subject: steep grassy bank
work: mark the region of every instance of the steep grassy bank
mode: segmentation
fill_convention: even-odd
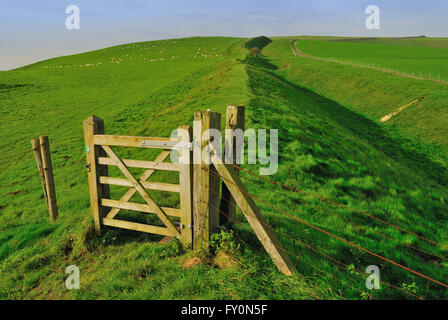
[[[421,144],[371,120],[336,102],[315,93],[297,84],[304,80],[315,86],[320,75],[311,78],[310,74],[323,72],[316,65],[310,66],[305,75],[302,64],[307,62],[294,63],[292,59],[286,58],[276,50],[276,41],[265,49],[265,58],[247,58],[249,80],[252,96],[249,106],[251,127],[268,128],[278,128],[280,133],[280,169],[273,179],[317,196],[326,198],[353,208],[366,211],[379,218],[440,242],[443,247],[438,247],[371,219],[357,212],[330,205],[315,198],[270,185],[246,175],[252,193],[272,205],[343,238],[407,266],[445,281],[447,233],[445,223],[448,218],[447,193],[448,176],[446,167],[427,158]],[[300,272],[308,275],[316,273],[321,275],[317,281],[331,292],[343,292],[343,296],[349,298],[366,298],[365,277],[353,273],[354,268],[364,271],[371,264],[380,266],[382,279],[397,287],[428,298],[446,298],[445,288],[433,286],[426,292],[427,282],[409,273],[298,223],[267,206],[261,206],[270,223],[287,236],[280,235],[284,242],[289,242],[288,250],[307,262],[298,260],[297,265]],[[413,298],[408,294],[383,284],[383,290],[372,293],[375,298]],[[347,265],[339,266],[326,257],[313,251],[309,246]],[[356,96],[356,90],[345,89],[343,94]],[[290,240],[288,236],[302,240],[302,245]],[[326,77],[336,79],[336,74],[326,73]],[[343,284],[332,277],[343,279]],[[269,60],[270,54],[276,58]],[[340,87],[345,83],[339,80]],[[406,93],[400,92],[403,99]]]
[[[421,140],[427,144],[419,148],[425,148],[425,152],[433,154],[435,161],[447,161],[440,158],[446,153],[448,137],[448,92],[446,86],[426,81],[413,80],[366,69],[313,60],[308,58],[294,57],[291,50],[289,39],[279,39],[265,49],[265,54],[273,58],[276,64],[280,67],[281,75],[297,84],[335,101],[356,112],[362,114],[375,121],[379,121],[384,116],[394,112],[401,107],[417,99],[424,98],[423,100],[395,116],[383,124],[396,127],[408,136],[413,136],[414,141]],[[434,144],[442,148],[439,152],[431,152]]]

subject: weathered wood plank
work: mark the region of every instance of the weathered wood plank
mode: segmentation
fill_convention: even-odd
[[[178,142],[178,140],[167,138],[144,137],[132,136],[105,135],[95,135],[93,140],[95,145],[107,145],[112,146],[133,147],[146,148],[165,149],[169,150],[174,148]]]
[[[122,201],[113,200],[109,199],[101,199],[101,205],[106,207],[122,209],[148,213],[155,214],[157,210],[155,206],[150,204],[141,204]],[[160,207],[165,213],[166,215],[176,217],[181,217],[181,211],[180,209],[165,207]]]
[[[193,243],[193,236],[192,197],[192,151],[187,149],[181,149],[179,152],[179,164],[180,168],[179,173],[179,180],[181,189],[180,194],[181,222],[183,227],[181,231],[181,242],[186,247],[191,248]],[[183,125],[178,128],[178,137],[181,142],[191,143],[192,131],[191,126]]]
[[[171,171],[179,171],[179,165],[174,163],[157,162],[140,160],[122,159],[123,163],[128,167],[148,169],[158,170]],[[104,157],[98,157],[98,164],[103,165],[111,165],[116,166],[116,163],[112,159]]]
[[[140,179],[142,186],[146,189],[158,190],[159,191],[174,192],[176,193],[181,191],[181,186],[178,184],[173,184],[158,182],[153,182],[143,181]],[[120,186],[133,187],[133,184],[128,180],[119,178],[109,177],[100,177],[100,183],[103,184],[113,185]]]
[[[175,236],[175,234],[167,228],[155,226],[148,225],[120,220],[104,218],[102,220],[103,225],[107,226],[120,228],[142,232],[154,234],[156,234],[168,236]]]
[[[100,176],[108,176],[108,168],[104,166],[100,167],[96,161],[98,157],[105,155],[104,151],[93,143],[93,138],[95,134],[100,134],[104,133],[104,121],[98,117],[92,116],[84,120],[83,124],[86,152],[86,163],[87,167],[90,199],[92,215],[94,220],[96,234],[101,235],[101,224],[102,218],[106,213],[104,207],[100,207],[100,198],[110,198],[110,193],[109,186],[100,184],[98,178]]]
[[[42,186],[44,191],[45,198],[47,202],[47,207],[48,205],[48,197],[43,169],[42,158],[41,152],[39,139],[32,139],[31,142],[33,150],[35,157],[36,163],[41,181]]]
[[[286,275],[292,275],[295,271],[294,266],[289,257],[280,244],[280,243],[272,230],[267,224],[263,216],[253,200],[248,194],[243,184],[234,169],[223,163],[221,158],[215,155],[212,155],[212,161],[218,173],[222,178],[227,187],[236,201],[241,210],[247,219],[250,225],[265,249],[280,272]]]
[[[219,178],[210,172],[215,170],[208,160],[201,157],[208,152],[203,152],[208,146],[211,140],[209,129],[215,129],[220,130],[221,126],[221,114],[208,111],[199,111],[194,113],[193,148],[193,173],[194,177],[193,196],[193,218],[194,222],[193,239],[194,248],[202,248],[208,250],[208,246],[211,235],[218,229],[219,223],[219,213],[217,209],[219,206],[219,195],[220,183]]]
[[[245,106],[228,106],[226,113],[225,149],[225,163],[237,164],[237,162],[241,160],[241,152],[244,141],[245,119]],[[220,208],[220,225],[226,225],[230,227],[234,226],[236,219],[236,203],[230,192],[224,182],[222,182],[222,190]],[[236,130],[241,130],[242,135],[242,141],[238,141],[233,134]]]
[[[134,195],[137,191],[135,188],[132,188],[127,191],[120,200],[121,201],[126,202],[130,200]],[[154,161],[156,163],[165,161],[168,156],[170,155],[170,151],[162,151],[156,158]],[[140,180],[141,181],[145,181],[148,179],[153,175],[156,170],[154,169],[148,169],[141,175]],[[107,214],[107,218],[113,219],[119,212],[121,210],[117,208],[114,208]]]
[[[174,226],[163,211],[153,200],[149,195],[141,184],[128,169],[124,163],[115,153],[109,146],[104,146],[103,144],[103,148],[109,156],[116,164],[122,172],[134,185],[133,187],[137,190],[144,200],[149,204],[153,204],[155,207],[155,213],[165,225],[167,227],[177,236],[181,236],[179,232]]]
[[[48,205],[50,217],[50,221],[53,222],[57,219],[58,213],[58,209],[57,205],[56,194],[52,164],[50,147],[49,142],[48,136],[40,136],[39,138],[41,150],[42,162],[42,166],[45,179],[45,184],[47,192],[48,200]]]

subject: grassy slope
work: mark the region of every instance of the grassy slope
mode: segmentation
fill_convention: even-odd
[[[270,46],[266,51],[274,57],[282,57],[278,62],[284,71],[300,85],[310,89],[372,119],[377,120],[416,99],[424,97],[425,99],[417,104],[405,110],[387,122],[386,125],[395,127],[409,135],[416,137],[430,144],[440,146],[443,150],[437,154],[446,153],[448,133],[448,117],[440,116],[448,113],[448,97],[446,86],[435,83],[404,78],[371,70],[318,61],[306,58],[292,57],[288,39],[283,39]],[[433,145],[427,147],[433,150]]]
[[[334,39],[323,41],[320,39],[306,39],[299,41],[298,46],[303,52],[320,57],[329,57],[341,60],[371,64],[410,74],[419,75],[421,71],[423,77],[427,78],[429,73],[436,79],[440,74],[441,80],[448,80],[448,65],[446,61],[448,57],[448,39],[435,39],[427,38],[405,39],[389,39],[384,39],[363,40],[343,39]]]
[[[302,59],[300,66],[300,84],[316,92],[334,100],[372,119],[377,120],[416,99],[424,98],[424,100],[402,112],[388,121],[387,125],[396,126],[398,129],[432,144],[443,147],[437,154],[447,154],[448,139],[448,117],[438,116],[448,114],[448,93],[446,85],[404,78],[366,69],[335,64],[318,62],[308,59]],[[305,41],[313,46],[330,46],[320,53],[331,55],[336,52],[331,49],[336,47],[340,58],[347,60],[352,60],[353,56],[360,54],[369,63],[380,63],[374,59],[380,59],[389,67],[397,69],[402,63],[417,66],[426,63],[432,64],[431,69],[422,70],[426,72],[432,72],[432,68],[436,68],[438,72],[445,72],[448,41],[447,39],[380,39],[344,42],[326,41],[330,39],[313,38]],[[282,47],[281,52],[285,57],[289,48],[285,41],[276,45]],[[303,41],[299,41],[296,45],[302,49]],[[436,156],[436,160],[445,161]],[[427,51],[427,56],[420,51]],[[340,90],[342,84],[345,90]],[[338,79],[345,79],[342,83]]]
[[[235,59],[244,57],[246,51],[241,47],[245,40],[228,38],[193,38],[126,45],[74,56],[54,59],[13,71],[0,73],[1,93],[1,151],[6,157],[1,163],[0,186],[0,298],[135,298],[139,299],[178,298],[312,298],[319,289],[309,290],[301,276],[287,281],[275,271],[266,255],[256,258],[251,251],[239,253],[249,257],[240,260],[248,266],[243,268],[233,263],[231,268],[219,269],[202,264],[185,269],[182,265],[193,253],[180,255],[176,242],[161,246],[154,242],[158,237],[110,229],[100,240],[93,236],[84,163],[84,150],[82,134],[82,120],[93,113],[105,119],[108,132],[118,134],[140,134],[166,136],[179,125],[190,123],[195,110],[210,109],[223,112],[227,104],[247,104],[247,77],[244,66]],[[29,139],[40,134],[48,134],[51,141],[60,215],[56,225],[49,225],[39,180],[35,173],[35,166],[29,146]],[[81,290],[73,293],[65,289],[65,267],[73,263],[81,268]],[[123,189],[111,190],[114,197],[122,196]],[[173,204],[176,199],[160,196],[168,204]],[[297,288],[290,294],[290,287]],[[259,261],[252,264],[254,257]]]
[[[250,104],[252,126],[281,128],[280,169],[273,179],[371,213],[380,218],[399,225],[422,235],[432,236],[446,245],[446,229],[443,224],[447,219],[447,170],[416,153],[414,149],[394,138],[387,128],[299,85],[301,61],[294,64],[291,59],[283,59],[280,44],[275,42],[265,49],[266,56],[279,55],[271,61],[259,59],[250,60],[250,66],[248,70],[253,99]],[[437,258],[414,252],[402,244],[383,238],[378,232],[388,235],[399,241],[441,255],[445,253],[408,235],[402,235],[359,214],[323,204],[311,197],[304,197],[292,192],[288,195],[293,199],[280,197],[264,184],[256,183],[250,186],[251,192],[266,201],[300,218],[392,259],[442,279],[446,264]],[[424,294],[425,282],[367,255],[305,227],[301,227],[268,208],[263,207],[271,223],[292,236],[296,236],[327,254],[347,264],[362,270],[369,264],[381,265],[383,279],[401,287],[416,283],[418,294]],[[362,291],[365,278],[347,275],[346,270],[336,271],[333,263],[305,248],[293,243],[290,249],[309,262],[353,283]],[[343,292],[351,297],[360,297],[360,292],[336,285],[336,280],[324,275],[322,280],[333,288],[344,288]],[[378,298],[405,297],[398,292],[385,290],[376,294]],[[305,264],[298,262],[299,270],[305,274],[311,274],[314,270]],[[286,71],[279,69],[286,62],[291,63]],[[434,291],[431,297],[441,297]],[[286,191],[277,189],[281,194]]]
[[[431,38],[409,37],[398,38],[367,38],[369,40],[362,39],[364,38],[359,39],[347,38],[341,40],[344,41],[363,43],[384,44],[397,46],[414,47],[439,48],[448,48],[448,38]]]
[[[288,40],[277,40],[265,49],[266,58],[245,58],[241,39],[190,39],[176,41],[164,56],[192,56],[186,61],[166,59],[163,64],[147,63],[139,53],[119,64],[106,64],[109,58],[132,54],[140,45],[132,45],[104,50],[102,60],[98,52],[58,59],[0,75],[3,88],[1,112],[9,117],[2,122],[2,153],[11,156],[2,164],[0,213],[0,297],[5,298],[281,298],[360,298],[365,296],[365,278],[354,275],[306,248],[281,237],[286,248],[308,262],[342,279],[342,283],[302,262],[296,264],[301,275],[287,278],[278,274],[269,259],[246,246],[246,242],[259,248],[258,242],[245,224],[239,224],[235,237],[242,247],[232,254],[244,267],[234,263],[228,268],[215,268],[203,263],[191,268],[183,268],[182,263],[192,257],[192,252],[181,254],[175,242],[162,246],[151,242],[155,237],[110,229],[100,240],[93,236],[83,164],[82,120],[92,112],[106,119],[108,133],[166,135],[179,124],[190,122],[194,110],[209,108],[223,112],[226,104],[246,104],[248,108],[247,128],[280,128],[280,168],[274,179],[369,212],[448,245],[447,238],[447,186],[446,169],[422,155],[424,145],[404,138],[386,126],[381,126],[358,113],[363,104],[336,103],[342,97],[320,85],[327,83],[311,76],[324,68],[327,78],[337,77],[332,72],[354,73],[351,69],[332,70],[325,66],[291,56]],[[446,263],[437,258],[416,252],[401,244],[381,238],[376,232],[382,232],[403,242],[440,255],[448,253],[346,210],[328,207],[312,198],[290,193],[288,198],[282,198],[267,186],[243,176],[252,194],[307,221],[446,282]],[[426,282],[297,224],[263,206],[267,220],[279,231],[297,238],[350,265],[363,270],[368,264],[378,264],[382,270],[382,279],[424,295]],[[28,149],[29,138],[44,132],[54,138],[53,151],[61,217],[53,227],[49,225],[31,154],[16,157]],[[82,289],[76,293],[64,289],[65,265],[76,264],[81,268]],[[76,67],[41,69],[45,65],[80,64],[102,62],[97,72],[75,70],[67,74],[59,73]],[[401,292],[384,287],[374,295],[378,298],[407,298]],[[216,57],[195,62],[198,46],[209,51],[218,46]],[[428,289],[428,298],[447,298],[445,293],[432,286]],[[158,46],[153,59],[168,46],[169,41],[145,44]],[[407,94],[395,87],[395,91],[404,101]],[[306,88],[314,86],[315,91],[325,93],[326,98]],[[40,112],[44,113],[49,122],[42,123]],[[180,42],[187,49],[180,55]],[[176,200],[162,197],[168,204]],[[357,224],[348,223],[341,219],[349,219]],[[347,287],[348,282],[359,290]],[[354,89],[348,86],[345,94]]]

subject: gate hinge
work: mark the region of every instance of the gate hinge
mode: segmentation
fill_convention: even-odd
[[[89,169],[88,170],[89,173],[91,170],[91,164],[89,163],[87,164],[85,164],[84,167],[85,168]]]

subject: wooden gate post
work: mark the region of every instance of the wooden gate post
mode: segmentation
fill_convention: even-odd
[[[244,123],[245,119],[245,106],[228,106],[226,113],[225,149],[225,159],[226,163],[237,164],[237,159],[241,160],[241,148],[244,143],[244,133],[245,127]],[[222,186],[222,191],[220,207],[221,214],[220,215],[220,225],[225,225],[232,227],[236,219],[236,203],[225,183],[223,181]],[[239,141],[233,134],[236,129],[242,130],[242,141]]]
[[[180,167],[179,171],[180,191],[180,201],[182,210],[180,219],[182,224],[181,237],[181,241],[184,246],[188,248],[192,248],[193,240],[193,234],[192,197],[192,178],[193,174],[192,169],[192,151],[188,148],[184,147],[179,150],[179,161]],[[183,125],[178,128],[178,137],[180,142],[190,144],[192,135],[192,127],[187,125]]]
[[[57,206],[55,186],[54,181],[54,177],[52,165],[50,148],[48,136],[40,136],[39,138],[41,151],[42,163],[42,167],[45,180],[45,187],[47,196],[47,200],[51,222],[55,221],[58,215],[58,210]]]
[[[97,235],[101,235],[102,218],[106,215],[106,208],[101,206],[100,202],[102,198],[110,199],[110,190],[108,185],[100,184],[99,179],[100,176],[108,177],[108,170],[107,166],[102,166],[98,165],[97,160],[98,157],[105,157],[106,155],[105,151],[99,146],[95,146],[93,138],[98,134],[104,134],[104,121],[96,116],[91,116],[84,121],[83,124],[86,152],[86,167],[88,170],[88,178],[91,208]]]
[[[41,181],[42,187],[44,191],[45,198],[47,202],[47,207],[48,205],[48,198],[46,186],[44,173],[43,170],[42,157],[40,147],[40,143],[38,138],[34,139],[32,139],[31,142],[33,150],[35,157],[36,163]]]
[[[210,140],[209,129],[215,129],[220,130],[221,126],[221,114],[208,111],[199,111],[194,113],[193,140],[193,221],[194,225],[193,232],[193,245],[194,249],[204,249],[208,250],[208,243],[210,239],[210,234],[214,233],[219,225],[219,197],[220,180],[218,176],[212,173],[215,169],[211,163],[211,159],[203,159],[204,149],[207,150]]]

